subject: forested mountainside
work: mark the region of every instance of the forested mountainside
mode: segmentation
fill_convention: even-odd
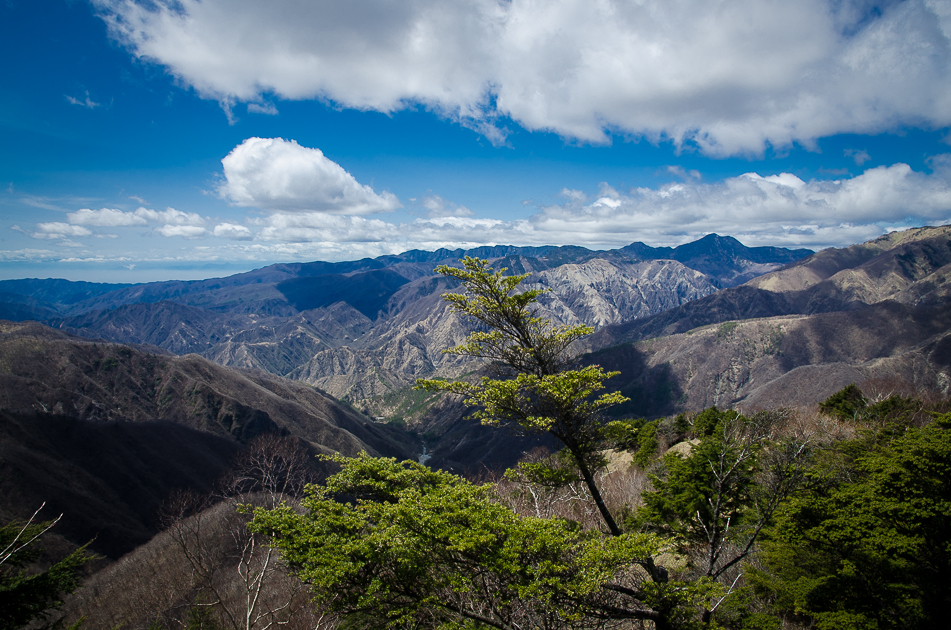
[[[617,412],[650,417],[716,405],[811,405],[848,383],[893,376],[924,387],[947,387],[945,317],[951,252],[948,226],[895,232],[871,242],[812,254],[735,287],[716,288],[724,282],[674,260],[634,260],[661,255],[680,258],[697,268],[749,274],[802,253],[742,248],[734,239],[711,236],[675,250],[653,250],[637,244],[611,252],[593,252],[580,248],[486,248],[468,253],[495,257],[493,265],[531,274],[526,285],[551,289],[541,300],[541,313],[559,323],[590,323],[599,329],[581,344],[596,354],[586,359],[616,368],[622,375],[609,382],[632,399]],[[279,265],[234,277],[199,283],[163,283],[122,288],[116,294],[98,293],[83,305],[129,304],[48,321],[61,329],[88,336],[163,349],[176,354],[196,353],[219,364],[261,370],[311,384],[375,417],[412,429],[424,436],[433,464],[463,469],[478,465],[505,466],[530,445],[462,421],[467,412],[460,402],[411,390],[419,377],[460,378],[478,369],[477,364],[441,352],[462,340],[470,325],[448,310],[440,295],[455,286],[431,272],[437,261],[453,264],[463,252],[410,252],[401,256],[344,263]]]
[[[458,397],[411,390],[415,377],[474,379],[485,373],[481,364],[439,354],[462,340],[473,325],[448,310],[440,295],[459,288],[451,280],[422,273],[411,279],[404,260],[393,266],[341,274],[279,279],[285,301],[271,301],[273,286],[254,289],[283,316],[209,307],[211,296],[130,304],[49,320],[56,328],[33,322],[0,322],[0,519],[25,519],[44,501],[46,514],[68,514],[49,537],[62,554],[93,538],[92,549],[104,555],[86,588],[66,605],[74,619],[87,614],[107,625],[158,623],[203,623],[201,615],[243,605],[237,595],[267,556],[233,508],[242,500],[272,507],[282,492],[254,476],[285,468],[287,452],[307,469],[297,482],[335,472],[315,454],[394,456],[481,478],[501,479],[497,472],[523,459],[529,465],[502,480],[500,500],[529,515],[550,514],[589,526],[598,512],[583,507],[576,476],[565,477],[566,486],[527,486],[543,461],[559,475],[567,462],[546,457],[560,445],[550,434],[526,438],[464,420],[470,411]],[[551,290],[540,297],[540,313],[558,322],[596,324],[580,362],[621,372],[606,383],[631,399],[611,410],[609,465],[601,476],[608,503],[628,515],[624,527],[652,527],[696,552],[705,543],[677,533],[678,499],[664,481],[649,485],[646,470],[667,470],[674,476],[697,472],[661,457],[668,448],[683,458],[712,449],[746,458],[742,439],[778,445],[805,439],[794,457],[807,457],[806,444],[847,459],[851,444],[891,457],[892,423],[897,421],[908,441],[944,433],[948,419],[928,429],[929,410],[946,411],[951,375],[951,227],[911,230],[840,250],[826,250],[738,286],[720,289],[710,277],[672,260],[635,261],[600,256],[574,262],[508,255],[491,263],[533,273],[524,286]],[[299,627],[323,623],[300,583],[283,573],[269,573],[266,606],[293,612]],[[761,558],[781,581],[799,575],[774,555],[776,541],[769,541]],[[306,381],[349,396],[376,419],[342,403]],[[729,624],[745,624],[742,605],[717,613]],[[149,583],[149,593],[115,591],[117,583]],[[268,373],[294,363],[293,380]],[[739,408],[749,419],[717,409],[696,413],[710,406]],[[757,600],[761,609],[786,614],[780,604]],[[690,576],[693,559],[669,570]],[[745,479],[757,493],[773,481]],[[815,416],[816,403],[826,399],[825,413],[842,417]],[[809,614],[826,615],[822,603],[810,602]],[[816,571],[836,572],[836,557]],[[110,295],[88,287],[96,302]],[[578,252],[557,250],[562,259]]]
[[[625,402],[617,391],[592,396],[611,375],[598,365],[573,366],[568,346],[586,330],[539,321],[531,308],[543,291],[512,294],[521,279],[497,275],[485,260],[467,259],[463,268],[442,268],[440,272],[463,281],[464,293],[451,296],[454,308],[483,322],[493,334],[475,331],[458,352],[496,359],[499,370],[474,383],[431,378],[418,384],[427,392],[459,392],[480,400],[480,415],[487,423],[547,435],[556,451],[535,448],[502,476],[470,475],[469,479],[412,462],[361,456],[333,458],[340,469],[301,495],[269,492],[271,474],[261,475],[263,494],[227,494],[218,506],[176,511],[165,533],[114,566],[98,573],[67,605],[68,619],[93,618],[98,625],[175,626],[247,618],[294,627],[405,626],[447,627],[475,620],[497,628],[544,625],[580,629],[634,625],[663,629],[713,627],[880,628],[941,627],[948,591],[948,477],[951,453],[949,397],[915,387],[897,375],[882,379],[877,389],[851,384],[810,409],[770,409],[744,415],[716,408],[655,419],[631,418],[605,423],[602,410]],[[882,329],[901,324],[873,311],[878,305],[856,310]],[[871,348],[878,341],[846,336],[832,354],[861,342]],[[119,583],[150,585],[146,592],[113,594]],[[948,326],[940,319],[915,323],[927,334]],[[269,563],[276,550],[292,576]],[[782,341],[767,333],[761,341],[772,351]],[[729,325],[716,330],[724,339],[736,330]]]

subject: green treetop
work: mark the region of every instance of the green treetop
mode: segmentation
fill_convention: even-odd
[[[438,266],[436,272],[462,281],[464,293],[447,293],[443,296],[454,311],[470,316],[489,329],[472,332],[463,344],[444,351],[451,354],[489,359],[499,378],[483,377],[476,383],[418,380],[417,388],[433,391],[447,391],[466,396],[466,403],[479,408],[472,416],[487,425],[503,425],[526,433],[548,432],[561,442],[577,466],[611,534],[619,535],[621,530],[602,499],[593,473],[604,463],[600,454],[604,430],[601,415],[604,409],[628,400],[618,392],[595,395],[604,388],[603,381],[619,373],[605,371],[598,366],[570,369],[575,357],[570,351],[571,344],[594,330],[589,326],[557,326],[537,314],[537,300],[546,290],[536,289],[516,292],[528,274],[507,276],[504,268],[496,271],[484,260],[466,256],[462,268]]]

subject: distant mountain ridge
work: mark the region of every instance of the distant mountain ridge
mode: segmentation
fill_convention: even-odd
[[[951,261],[951,225],[931,228],[920,228],[890,233],[872,241],[840,249],[828,249],[790,264],[786,268],[760,276],[741,286],[733,287],[641,320],[609,326],[597,332],[589,342],[596,348],[658,336],[680,333],[697,327],[726,321],[782,315],[803,315],[857,309],[889,299],[921,305],[945,303],[949,290],[948,277]]]
[[[814,404],[849,383],[870,380],[889,380],[942,393],[951,394],[951,225],[892,233],[875,240],[846,248],[825,250],[782,269],[641,320],[603,327],[588,339],[591,348],[599,350],[585,359],[623,371],[617,385],[635,400],[625,411],[645,415],[665,414],[712,405],[768,408]]]
[[[268,298],[293,306],[294,297],[290,298],[275,285],[291,282],[283,287],[294,296],[307,285],[299,279],[326,276],[348,276],[390,268],[408,281],[430,275],[435,264],[455,262],[465,256],[495,259],[510,257],[535,259],[537,268],[551,268],[568,263],[581,263],[594,258],[635,262],[646,260],[675,260],[690,268],[710,276],[717,286],[733,286],[751,277],[812,254],[811,250],[768,247],[747,248],[734,238],[711,234],[697,241],[673,248],[655,248],[637,242],[618,250],[596,251],[576,246],[550,246],[528,247],[499,245],[457,250],[440,249],[435,251],[410,250],[402,254],[340,262],[282,263],[227,277],[196,281],[171,281],[124,285],[32,279],[0,281],[0,293],[34,300],[36,308],[46,308],[63,316],[116,308],[125,304],[170,301],[223,311],[247,312],[245,305],[265,306]],[[0,307],[18,300],[0,298]]]
[[[456,264],[465,255],[491,259],[496,267],[508,267],[512,273],[531,272],[530,284],[549,290],[542,302],[546,315],[561,323],[587,323],[599,327],[644,318],[714,293],[747,276],[779,267],[810,251],[745,247],[733,238],[711,235],[678,248],[652,248],[640,243],[605,252],[573,246],[488,246],[465,250],[410,251],[399,255],[335,263],[321,262],[279,264],[233,276],[200,281],[146,283],[107,290],[108,286],[37,280],[0,282],[0,291],[31,292],[0,304],[0,312],[15,320],[32,318],[80,336],[136,344],[177,354],[196,353],[223,365],[257,369],[305,381],[378,415],[390,415],[393,409],[379,398],[409,386],[418,376],[456,375],[467,369],[463,360],[441,354],[443,349],[460,343],[470,325],[448,310],[439,296],[456,285],[433,274],[436,264]]]

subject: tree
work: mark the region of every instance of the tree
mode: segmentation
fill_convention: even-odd
[[[604,464],[601,454],[604,432],[601,413],[609,407],[628,400],[618,392],[596,395],[604,386],[603,381],[619,372],[606,372],[599,366],[570,369],[576,357],[569,351],[573,342],[594,331],[590,326],[557,326],[537,314],[537,298],[546,291],[537,288],[516,293],[516,289],[529,274],[506,276],[504,268],[496,272],[485,260],[465,256],[462,268],[439,266],[435,271],[463,282],[465,293],[447,293],[443,296],[453,310],[473,318],[487,329],[471,333],[462,345],[443,351],[451,354],[488,359],[497,377],[484,377],[477,383],[419,380],[416,387],[433,391],[446,391],[466,396],[466,403],[479,408],[472,416],[487,425],[503,426],[527,433],[548,432],[562,443],[573,461],[599,510],[606,526],[613,535],[620,535],[621,529],[603,499],[595,479],[595,471]]]
[[[556,326],[536,313],[541,290],[516,291],[526,276],[506,276],[483,260],[466,257],[461,268],[441,266],[436,271],[461,281],[465,292],[443,295],[454,310],[473,318],[484,327],[470,334],[464,343],[446,352],[489,360],[493,374],[473,383],[421,379],[418,388],[460,394],[479,410],[473,415],[485,424],[508,427],[525,433],[548,432],[564,444],[561,460],[577,470],[599,512],[605,530],[585,529],[571,519],[522,516],[493,498],[493,486],[477,486],[448,473],[431,471],[416,463],[365,457],[333,459],[343,468],[322,487],[310,486],[301,512],[288,506],[255,512],[251,528],[269,536],[293,570],[308,583],[320,604],[349,617],[360,615],[363,627],[459,627],[479,623],[505,630],[524,626],[551,628],[607,628],[642,620],[661,630],[693,627],[705,602],[723,591],[715,582],[704,578],[688,582],[669,579],[668,571],[654,562],[667,544],[651,533],[623,532],[599,491],[596,473],[602,466],[605,430],[601,412],[626,398],[617,393],[599,394],[604,380],[614,375],[595,366],[573,369],[572,343],[593,330],[587,326]]]
[[[657,473],[651,476],[653,489],[643,495],[643,505],[634,516],[632,526],[667,536],[685,558],[689,574],[715,580],[725,580],[730,586],[729,593],[740,580],[742,563],[753,552],[761,534],[783,502],[799,490],[805,479],[809,457],[812,450],[812,437],[808,435],[777,437],[778,414],[762,412],[750,418],[712,407],[694,417],[693,426],[697,439],[686,456],[676,451],[667,455]],[[703,621],[710,621],[712,614],[724,600],[719,596],[709,601],[702,615]]]
[[[311,486],[301,513],[286,505],[274,510],[256,510],[251,529],[268,535],[281,550],[284,561],[312,588],[317,605],[347,616],[359,615],[363,627],[457,627],[468,620],[503,630],[527,626],[553,628],[606,628],[622,620],[653,620],[661,627],[670,627],[665,605],[673,605],[632,568],[640,559],[659,553],[664,543],[652,534],[627,534],[608,538],[563,519],[522,517],[493,499],[491,485],[477,486],[451,473],[430,470],[417,463],[362,455],[356,458],[333,457],[342,468],[323,487]]]
[[[60,519],[62,515],[51,521],[43,522],[34,522],[44,505],[41,506],[26,523],[13,522],[0,527],[0,630],[15,630],[37,619],[47,620],[43,627],[50,627],[48,621],[53,610],[63,605],[62,597],[74,591],[79,585],[79,570],[92,557],[83,546],[56,562],[46,571],[30,571],[28,567],[39,558],[41,552],[36,544]]]
[[[776,608],[787,616],[803,618],[821,629],[945,628],[951,600],[951,414],[943,414],[925,427],[883,426],[828,451],[822,465],[813,469],[809,492],[801,494],[780,509],[776,525],[766,531],[763,557],[767,569],[752,574],[756,588],[776,601]]]

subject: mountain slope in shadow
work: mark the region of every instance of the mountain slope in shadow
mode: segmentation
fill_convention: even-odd
[[[193,354],[180,357],[153,354],[131,346],[86,340],[34,323],[0,323],[0,517],[25,519],[45,500],[48,514],[66,514],[57,531],[79,545],[95,537],[94,550],[115,558],[157,533],[159,507],[176,488],[210,492],[216,479],[228,470],[235,455],[257,436],[268,434],[294,436],[313,454],[338,452],[353,456],[362,451],[404,459],[417,456],[418,440],[392,427],[380,425],[310,386],[266,374],[223,367]]]

